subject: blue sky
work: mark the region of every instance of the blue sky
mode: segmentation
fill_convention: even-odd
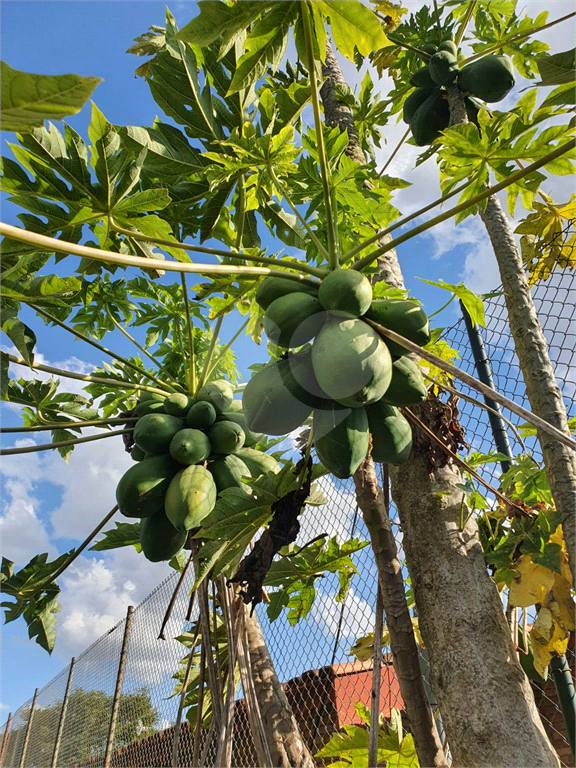
[[[1,58],[17,69],[44,74],[74,73],[104,78],[92,98],[110,122],[121,125],[150,125],[160,113],[144,81],[133,74],[142,59],[124,53],[136,37],[153,24],[164,26],[165,6],[164,2],[129,0],[2,0]],[[114,485],[130,461],[120,445],[111,450],[106,440],[77,448],[68,466],[51,453],[14,457],[5,462],[3,537],[2,553],[22,566],[34,552],[49,551],[52,557],[73,547],[114,504]],[[19,621],[4,627],[3,666],[0,718],[17,707],[95,639],[124,616],[127,603],[138,603],[167,574],[167,566],[149,564],[132,550],[95,558],[93,554],[79,560],[78,567],[62,579],[62,611],[56,648],[51,658],[28,637],[24,623]],[[487,291],[498,286],[497,270],[484,233],[475,219],[456,229],[450,221],[434,232],[411,240],[398,251],[408,288],[423,301],[429,314],[446,302],[447,294],[417,281],[417,277],[467,283],[474,291]],[[86,371],[103,360],[99,353],[56,329],[44,334],[40,320],[30,315],[30,324],[39,332],[38,356],[53,365]],[[387,171],[413,181],[413,186],[399,193],[398,204],[404,213],[412,212],[438,196],[437,171],[433,161],[414,173],[415,150],[406,147]],[[246,376],[248,364],[265,360],[265,349],[246,339],[235,345],[240,368]],[[168,4],[180,27],[196,14],[194,2],[178,2]],[[566,25],[548,38],[555,51],[568,49],[575,28]],[[390,128],[387,145],[377,155],[383,163],[405,129],[402,124]],[[86,138],[90,113],[89,106],[67,121]],[[439,325],[451,325],[458,319],[454,305],[437,319]],[[2,405],[3,423],[8,427],[18,423],[17,412]],[[567,4],[559,0],[549,3],[551,19],[563,15]],[[343,63],[347,80],[352,86],[362,79],[348,62]],[[2,220],[16,224],[14,205],[3,203]],[[567,198],[565,180],[558,181],[556,200]],[[123,337],[114,340],[114,347],[120,354],[129,350]],[[235,318],[225,322],[223,339],[232,336]],[[2,153],[11,156],[5,141],[14,141],[13,135],[3,134]],[[522,3],[533,16],[540,3]],[[412,10],[422,4],[414,0],[403,4]]]

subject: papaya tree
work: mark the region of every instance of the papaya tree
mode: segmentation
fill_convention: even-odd
[[[131,52],[154,56],[139,68],[160,108],[176,125],[158,120],[152,127],[114,126],[93,106],[88,145],[70,128],[21,128],[13,159],[4,161],[4,187],[23,210],[20,228],[2,224],[4,329],[21,356],[2,353],[4,399],[24,405],[24,431],[51,430],[53,441],[43,448],[69,453],[77,443],[115,434],[75,437],[82,427],[117,427],[136,463],[123,477],[116,493],[121,514],[142,521],[121,524],[95,547],[137,545],[151,561],[170,560],[183,569],[182,547],[190,548],[196,571],[200,616],[187,667],[193,667],[197,636],[203,638],[195,692],[196,723],[203,725],[205,676],[209,683],[212,721],[226,765],[236,649],[240,666],[243,652],[234,635],[235,611],[224,591],[214,595],[225,627],[228,670],[227,697],[216,671],[206,583],[222,576],[237,584],[245,603],[258,603],[275,555],[294,544],[305,505],[314,501],[313,481],[325,470],[340,478],[354,476],[375,552],[381,589],[398,598],[403,586],[392,541],[383,543],[389,526],[372,460],[388,464],[404,534],[403,544],[431,666],[432,680],[454,759],[468,765],[559,764],[540,722],[527,678],[519,665],[495,582],[489,577],[476,519],[463,501],[456,404],[438,396],[438,383],[427,389],[419,362],[471,381],[440,356],[421,305],[407,298],[395,246],[451,217],[461,218],[503,189],[531,204],[543,170],[554,174],[572,147],[564,132],[538,134],[543,118],[565,114],[562,102],[544,114],[524,109],[517,133],[502,129],[509,112],[490,128],[484,108],[475,115],[484,135],[509,159],[520,154],[513,140],[524,135],[521,167],[513,173],[497,164],[491,185],[486,164],[472,169],[457,140],[457,105],[463,98],[449,91],[460,67],[456,54],[469,25],[481,55],[512,46],[514,66],[529,73],[528,58],[543,51],[531,39],[543,24],[496,11],[502,37],[488,46],[483,3],[447,3],[452,12],[443,18],[425,7],[402,25],[398,6],[379,2],[374,13],[359,2],[244,2],[200,2],[200,14],[179,32],[172,16],[138,40]],[[424,211],[402,218],[391,201],[402,181],[379,174],[371,157],[377,129],[408,104],[406,80],[442,45],[443,86],[435,80],[409,120],[414,140],[442,158],[443,197],[426,207],[425,212],[466,190],[457,206],[393,239],[391,232]],[[34,362],[35,331],[20,318],[23,307],[96,347],[114,361],[82,377],[88,398],[61,391],[57,382],[8,379],[8,365],[21,365],[65,377],[71,374]],[[55,579],[82,548],[50,564],[42,554],[16,574],[9,560],[2,565],[6,591],[15,599],[8,618],[24,617],[45,648],[53,645],[58,588]],[[337,58],[327,42],[327,24],[339,53],[360,63],[368,57],[395,70],[398,79],[383,108],[371,104],[368,88],[361,103],[329,83],[341,81]],[[312,761],[285,703],[277,698],[266,738],[274,765],[309,765]],[[420,683],[403,690],[421,764],[445,765],[445,758]],[[271,360],[251,377],[239,402],[233,399],[237,379],[231,347],[244,328],[258,343],[265,330]],[[547,411],[533,414],[495,393],[501,403],[537,427],[566,466],[575,447],[562,422]],[[247,636],[261,714],[266,718],[264,683],[279,698],[280,691],[256,628],[247,618]],[[411,622],[395,625],[391,603],[386,616],[400,679],[407,683],[416,658]],[[277,439],[308,425],[297,464],[267,453]],[[141,354],[127,359],[100,343],[107,334],[125,333]],[[224,315],[235,310],[247,319],[227,344],[217,343]],[[299,62],[280,69],[292,29]],[[109,277],[125,267],[145,270],[132,280]],[[203,276],[191,299],[186,273]],[[519,507],[501,493],[507,516]],[[44,273],[54,255],[60,274]],[[465,88],[485,99],[472,77]],[[264,531],[248,555],[245,550],[264,525]],[[438,40],[458,25],[454,41]],[[471,664],[481,685],[470,687]],[[275,598],[280,612],[289,588]],[[184,705],[188,681],[185,671],[181,688]],[[203,255],[203,263],[192,261],[189,252]],[[115,507],[88,540],[105,526]],[[274,246],[261,247],[264,233]],[[71,275],[73,256],[82,260]],[[403,622],[410,617],[400,599]]]

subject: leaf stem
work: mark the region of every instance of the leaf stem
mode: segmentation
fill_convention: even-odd
[[[161,389],[133,382],[129,382],[122,380],[101,378],[93,376],[89,374],[78,374],[73,372],[34,362],[31,366],[22,358],[8,354],[7,356],[10,362],[21,365],[25,367],[39,370],[63,377],[68,378],[105,385],[111,387],[118,387],[128,389],[148,391],[164,395],[166,395],[166,390]]]
[[[208,376],[208,371],[211,359],[215,348],[222,324],[224,317],[223,315],[217,318],[213,331],[208,351],[205,358],[202,372],[198,384],[198,388],[201,388],[206,383]]]
[[[180,273],[184,303],[188,342],[189,357],[188,364],[188,393],[192,396],[196,389],[196,379],[195,364],[194,345],[193,332],[188,293],[185,274]]]
[[[149,259],[141,257],[116,253],[93,247],[85,246],[46,236],[0,222],[0,234],[11,239],[41,248],[49,250],[108,263],[150,269],[151,264]],[[317,287],[319,282],[302,275],[313,274],[323,275],[322,271],[296,261],[288,262],[266,259],[277,265],[300,270],[303,274],[295,274],[281,270],[262,267],[238,265],[217,265],[182,263],[175,261],[161,261],[161,270],[168,271],[213,275],[270,275],[305,283]],[[239,254],[237,258],[245,258]],[[236,254],[227,254],[228,257]]]
[[[14,427],[15,428],[3,427],[0,428],[0,433],[26,433],[55,430],[56,429],[75,429],[96,426],[102,426],[122,424],[138,420],[139,416],[130,416],[121,418],[89,420],[83,421],[60,422],[48,423],[41,425]]]
[[[166,387],[172,392],[174,388],[166,384],[156,377],[137,365],[117,354],[85,335],[70,326],[34,304],[27,302],[26,303],[39,314],[71,333],[81,340],[87,343],[120,362],[159,385],[162,388]]]
[[[439,35],[439,45],[442,41],[442,29],[440,21],[440,15],[438,7],[437,0],[433,0],[433,2],[436,18],[436,23]]]
[[[437,367],[493,400],[569,447],[576,452],[576,442],[568,435],[534,414],[520,406],[494,389],[484,384],[471,375],[466,373],[427,350],[421,347],[397,333],[376,323],[365,316],[363,320],[381,335],[394,341]]]
[[[26,446],[19,448],[0,449],[0,455],[14,455],[37,452],[55,449],[62,447],[70,446],[106,438],[125,434],[133,432],[133,427],[128,429],[122,430],[84,437],[63,441],[31,446]]]
[[[413,46],[392,36],[388,31],[386,35],[393,43],[401,47],[412,51],[416,53],[420,56],[425,59],[429,59],[431,55]]]
[[[360,270],[369,265],[384,253],[400,244],[446,220],[469,207],[473,206],[503,189],[567,152],[574,147],[574,140],[567,142],[525,168],[509,176],[505,180],[486,189],[482,192],[421,225],[414,228],[407,233],[387,243],[350,266],[355,269]]]
[[[230,340],[220,351],[214,362],[210,367],[206,375],[208,380],[215,369],[220,361],[224,356],[228,350],[246,327],[250,320],[249,316]]]
[[[380,178],[388,167],[402,146],[404,142],[408,137],[410,133],[410,127],[409,127],[396,146],[394,150],[380,171],[377,175],[377,178]]]
[[[241,252],[244,232],[246,200],[245,199],[245,191],[244,187],[245,179],[244,174],[241,174],[238,183],[238,197],[236,217],[237,221],[236,249]]]
[[[452,294],[451,298],[442,306],[437,310],[431,314],[427,315],[428,319],[432,318],[440,313],[449,306],[456,297],[456,295]]]
[[[321,118],[319,94],[315,68],[315,60],[312,39],[310,12],[307,1],[301,4],[304,34],[311,91],[311,98],[313,109],[319,161],[322,181],[324,202],[326,211],[329,263],[332,271],[340,266],[337,253],[337,232],[332,209],[329,179],[329,170],[323,133],[323,124]]]
[[[454,41],[457,47],[460,47],[463,38],[472,15],[477,4],[477,0],[469,0],[468,5],[460,26],[457,33]]]

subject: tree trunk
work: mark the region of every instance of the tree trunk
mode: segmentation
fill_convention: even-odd
[[[394,665],[420,764],[424,766],[447,766],[446,759],[425,690],[411,618],[407,606],[401,566],[390,521],[372,459],[369,455],[354,475],[357,501],[369,533],[378,573]]]
[[[485,211],[480,213],[490,239],[498,265],[506,302],[509,325],[531,408],[534,413],[569,435],[566,410],[562,395],[555,378],[544,334],[536,313],[521,256],[508,218],[503,210],[499,199],[495,195],[488,198]],[[572,450],[540,430],[537,433],[543,456],[547,476],[557,511],[564,515],[563,529],[572,572],[573,584],[576,584],[576,529],[575,524],[576,502],[576,455]],[[449,88],[448,99],[453,123],[468,123],[462,94],[456,85]]]
[[[497,590],[487,571],[476,523],[471,517],[463,532],[459,530],[463,494],[457,487],[463,478],[450,462],[432,467],[429,462],[434,452],[426,439],[415,432],[412,456],[401,468],[391,468],[393,498],[397,506],[403,533],[403,545],[414,591],[422,634],[429,654],[432,687],[439,704],[451,751],[456,764],[468,766],[559,766],[559,761],[543,729],[528,680],[518,662]],[[418,407],[419,416],[437,434],[444,434],[445,406],[437,400]],[[403,288],[401,270],[392,251],[380,265],[388,283]]]
[[[256,693],[273,766],[284,768],[314,768],[314,763],[311,755],[303,740],[282,686],[277,676],[256,616],[251,617],[246,609],[246,625],[251,669]]]

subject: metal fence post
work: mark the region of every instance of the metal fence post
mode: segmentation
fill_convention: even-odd
[[[26,728],[23,746],[19,762],[19,768],[23,768],[28,744],[32,721],[34,713],[37,696],[40,689],[36,688],[34,694],[31,706],[30,713]]]
[[[10,726],[12,717],[12,713],[10,712],[6,723],[5,730],[3,735],[2,744],[0,751],[0,767],[2,764],[2,762],[6,744],[7,740],[8,733]]]
[[[58,756],[67,708],[70,693],[73,673],[76,660],[73,656],[71,660],[68,678],[59,719],[56,736],[52,760],[51,764],[51,768],[55,768],[57,764]]]
[[[127,648],[134,606],[128,606],[123,639],[119,662],[116,684],[112,705],[112,709],[106,747],[104,762],[104,768],[109,768],[111,760],[112,748],[115,734],[119,703],[124,673],[127,652]]]

